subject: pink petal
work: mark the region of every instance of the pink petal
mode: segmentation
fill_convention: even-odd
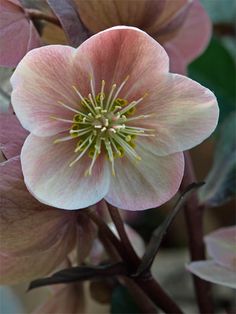
[[[194,274],[204,280],[214,283],[222,285],[228,287],[236,289],[236,272],[223,267],[217,264],[213,261],[199,261],[197,262],[193,262],[188,265],[187,264],[187,269]]]
[[[0,55],[0,66],[15,67],[28,51],[39,46],[40,44],[40,38],[32,22],[27,18],[25,13],[22,7],[18,1],[1,0],[0,9],[0,39],[2,47]]]
[[[164,46],[167,48],[169,44],[175,48],[183,58],[187,64],[188,63],[198,56],[204,51],[208,44],[211,36],[211,22],[206,12],[198,0],[194,0],[186,19],[183,25],[177,35]]]
[[[93,168],[92,175],[85,176],[85,172],[90,166],[92,159],[86,156],[81,159],[71,167],[68,165],[79,155],[74,153],[76,145],[76,140],[70,140],[65,142],[54,144],[54,140],[59,137],[38,137],[31,134],[26,140],[23,146],[21,157],[22,167],[26,185],[32,194],[40,201],[55,207],[66,209],[78,209],[87,207],[101,200],[107,192],[110,178],[109,168],[106,161],[98,158]]]
[[[163,46],[165,49],[170,59],[170,72],[175,73],[186,75],[186,62],[180,52],[176,49],[175,45],[170,42],[165,43],[167,44],[163,44]]]
[[[142,210],[159,206],[167,201],[178,191],[183,175],[184,165],[183,154],[179,153],[163,157],[158,156],[147,150],[145,146],[138,143],[136,147],[137,153],[141,156],[142,160],[140,161],[131,161],[127,158],[117,159],[115,161],[115,166],[116,176],[112,177],[110,188],[108,194],[105,198],[111,204],[120,208],[130,210]]]
[[[141,122],[144,127],[153,128],[156,130],[156,136],[151,140],[147,140],[157,155],[164,155],[189,149],[199,144],[208,137],[214,130],[218,122],[219,110],[216,99],[213,93],[198,83],[186,77],[175,74],[169,74],[162,80],[155,83],[155,90],[147,96],[145,103],[137,109],[137,114],[143,114],[152,113],[154,116]]]
[[[97,93],[100,91],[102,79],[106,81],[105,90],[106,93],[110,92],[112,84],[115,83],[119,86],[128,76],[129,78],[119,95],[119,97],[127,98],[130,101],[136,100],[141,97],[151,89],[156,81],[160,80],[160,77],[169,71],[169,59],[164,49],[152,38],[146,33],[134,27],[118,26],[101,32],[93,36],[82,44],[78,49],[74,61],[79,63],[83,56],[87,56],[87,63],[90,62],[93,75],[95,82],[95,89]]]
[[[1,253],[15,253],[19,254],[28,253],[35,253],[51,247],[60,238],[64,237],[64,232],[71,233],[75,237],[75,230],[73,226],[76,224],[76,217],[72,214],[46,206],[38,202],[27,190],[23,181],[19,158],[17,157],[0,164],[1,183],[0,187],[1,201],[2,208],[0,212],[0,225],[2,241],[0,243],[0,249]],[[34,231],[37,226],[37,232]]]
[[[222,228],[215,231],[209,234],[205,237],[205,241],[207,246],[207,251],[211,258],[212,257],[215,261],[215,262],[236,272],[236,226],[231,226],[233,227]]]
[[[13,106],[16,113],[23,126],[35,135],[42,136],[47,136],[56,134],[64,130],[69,126],[65,123],[53,120],[52,116],[69,119],[73,117],[74,113],[57,104],[59,100],[74,108],[79,108],[80,101],[79,97],[72,88],[73,84],[79,89],[82,95],[86,97],[90,91],[90,76],[91,74],[95,82],[95,87],[96,93],[100,92],[102,79],[106,80],[106,92],[110,91],[111,85],[115,82],[120,85],[129,74],[130,78],[123,90],[123,95],[127,95],[127,89],[131,97],[132,89],[139,92],[139,97],[143,96],[153,84],[154,79],[158,80],[159,76],[168,71],[168,57],[165,51],[158,43],[145,33],[136,28],[126,27],[115,27],[97,34],[86,41],[76,50],[72,48],[64,46],[48,46],[33,50],[21,61],[12,77],[11,81],[13,86],[12,101]],[[142,79],[140,83],[140,76]]]
[[[58,290],[55,294],[51,296],[48,301],[41,306],[35,311],[34,310],[33,314],[40,314],[65,313],[76,314],[81,313],[81,314],[85,313],[85,302],[82,284],[77,283],[73,283],[73,284],[64,285],[61,289]]]
[[[20,154],[22,146],[26,137],[27,137],[28,133],[25,129],[22,128],[17,118],[14,114],[10,113],[0,113],[0,148],[3,153],[7,159],[11,158]]]

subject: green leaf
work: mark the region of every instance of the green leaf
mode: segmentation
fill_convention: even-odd
[[[206,179],[206,183],[199,191],[199,198],[200,202],[207,204],[211,206],[218,206],[226,202],[232,198],[236,195],[236,188],[235,190],[236,182],[236,111],[230,115],[222,125],[220,131],[220,135],[217,144],[215,153],[213,166],[209,174]]]
[[[230,54],[223,45],[221,41],[217,38],[213,37],[211,41],[209,46],[203,55],[201,56],[189,66],[189,76],[193,79],[197,81],[210,89],[214,92],[218,100],[219,105],[220,109],[220,122],[224,120],[232,111],[236,109],[236,101],[235,76],[236,70],[234,61]]]
[[[136,304],[133,300],[126,287],[122,286],[123,285],[118,285],[113,291],[112,295],[111,308],[111,314],[133,314],[140,313],[140,309],[138,308]]]
[[[236,9],[236,4],[235,0],[201,0],[201,2],[207,11],[210,16],[211,20],[215,23],[230,22],[234,22]]]

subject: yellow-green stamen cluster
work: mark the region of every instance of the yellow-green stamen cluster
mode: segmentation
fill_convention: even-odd
[[[73,123],[69,131],[69,136],[56,140],[57,143],[72,138],[78,138],[77,146],[74,151],[77,155],[75,159],[70,164],[71,167],[81,158],[86,154],[92,159],[90,166],[86,173],[92,175],[92,169],[98,156],[102,153],[105,153],[111,163],[112,173],[115,174],[114,163],[115,158],[123,157],[125,154],[133,159],[142,160],[135,150],[135,140],[137,136],[154,136],[152,129],[141,128],[129,124],[131,121],[149,117],[150,115],[131,116],[135,114],[135,107],[142,101],[144,97],[130,103],[126,100],[118,97],[121,90],[125,84],[128,78],[118,88],[113,83],[110,93],[106,96],[104,92],[105,82],[103,79],[101,86],[101,90],[96,96],[94,89],[92,79],[90,80],[91,92],[85,99],[74,85],[73,88],[80,98],[81,104],[80,111],[61,103],[65,107],[75,112],[73,119]]]

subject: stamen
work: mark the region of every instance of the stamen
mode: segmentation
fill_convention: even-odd
[[[113,104],[115,100],[118,96],[118,95],[122,89],[124,85],[125,85],[129,78],[129,76],[126,77],[126,78],[121,84],[114,96],[108,108],[108,111],[111,109]]]
[[[69,120],[57,117],[53,116],[50,116],[51,119],[64,122],[69,123],[74,123],[74,121],[73,120]]]
[[[117,142],[123,147],[124,147],[127,153],[130,153],[131,157],[135,157],[135,159],[140,160],[141,160],[141,158],[132,147],[128,144],[120,137],[118,135],[114,134],[113,136],[116,141]]]
[[[109,159],[111,163],[112,169],[112,173],[115,177],[114,161],[113,151],[112,150],[110,141],[106,139],[105,141],[105,145],[108,153]]]
[[[145,95],[136,101],[131,102],[128,106],[124,107],[121,111],[119,111],[120,116],[121,115],[125,113],[134,107],[138,104],[145,98],[147,94],[145,94]]]
[[[89,128],[84,128],[81,130],[70,130],[70,134],[74,134],[74,132],[77,136],[81,136],[88,133],[89,132],[94,128],[90,127],[87,127]]]
[[[111,143],[115,150],[115,152],[119,155],[117,156],[121,156],[121,153],[118,149],[113,139],[114,138],[110,138]]]
[[[152,114],[149,114],[145,115],[140,115],[135,117],[127,118],[125,117],[127,122],[135,120],[144,119],[148,118],[154,115]]]
[[[96,100],[94,103],[94,101],[91,94],[88,95],[88,96],[91,103],[93,107],[93,108],[95,111],[94,112],[96,116],[96,108],[97,110],[96,104]]]
[[[108,98],[106,105],[106,110],[108,111],[110,101],[113,93],[116,88],[116,84],[113,84],[109,95]]]
[[[64,137],[54,140],[53,144],[54,143],[55,144],[69,140],[75,139],[74,138],[70,136],[65,136],[67,137]]]
[[[76,153],[89,141],[90,144],[92,142],[94,138],[93,134],[92,134],[86,139],[78,146],[76,148],[74,151]]]
[[[69,164],[69,167],[72,167],[75,163],[81,159],[91,145],[92,143],[92,141],[90,142],[89,143],[86,147],[76,159]]]
[[[96,115],[96,114],[85,99],[77,89],[75,86],[72,86],[72,87],[79,96],[81,100],[86,106],[90,111],[92,113],[95,115]]]
[[[101,94],[100,98],[101,102],[100,101],[101,105],[101,108],[103,109],[104,92],[105,82],[106,81],[102,80],[101,89]],[[102,113],[104,113],[103,110],[102,111]]]
[[[81,113],[79,111],[67,105],[60,101],[57,102],[57,103],[66,108],[69,110],[70,110],[76,113]]]
[[[92,75],[90,75],[90,84],[93,98],[95,103],[96,103],[96,97],[95,93],[94,88],[92,77]]]

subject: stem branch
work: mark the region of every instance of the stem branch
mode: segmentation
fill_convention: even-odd
[[[133,267],[132,271],[135,272],[141,261],[139,257],[137,255],[127,235],[124,224],[118,209],[110,204],[108,202],[107,204],[108,210],[112,219],[113,222],[116,228],[124,248],[126,254],[126,258],[132,266]]]

